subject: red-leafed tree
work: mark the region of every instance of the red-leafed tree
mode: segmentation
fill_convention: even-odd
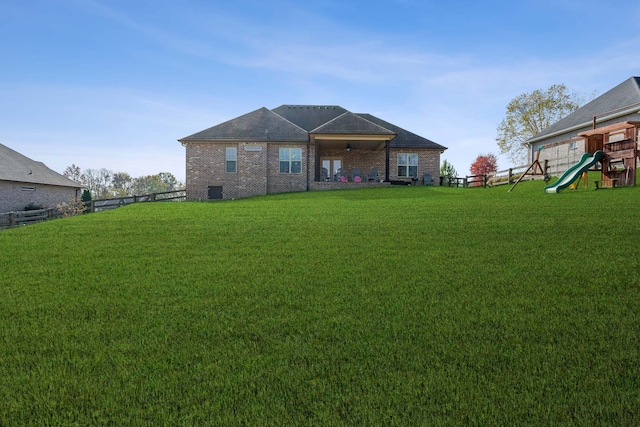
[[[471,175],[476,175],[491,174],[497,172],[497,156],[493,154],[480,154],[471,165],[470,168]],[[472,184],[475,186],[481,185],[481,181],[477,180]]]

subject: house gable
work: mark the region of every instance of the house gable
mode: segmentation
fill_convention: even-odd
[[[308,142],[308,136],[306,131],[277,114],[263,107],[259,109],[223,123],[204,130],[181,139],[179,141],[183,143],[191,142],[240,141],[271,142],[269,141],[288,142]]]
[[[339,106],[305,105],[283,105],[272,110],[275,113],[305,130],[309,132],[345,113],[347,110]]]
[[[334,119],[318,127],[311,131],[312,134],[333,134],[362,135],[381,135],[391,138],[395,137],[395,133],[390,130],[363,118],[353,113],[347,111]]]
[[[392,148],[422,148],[440,150],[446,150],[447,148],[428,139],[420,136],[381,119],[373,115],[360,113],[358,116],[362,117],[387,129],[395,133],[396,137],[390,143]]]

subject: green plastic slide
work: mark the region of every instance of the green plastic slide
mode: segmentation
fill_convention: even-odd
[[[547,193],[556,193],[572,184],[579,176],[599,161],[603,154],[602,150],[598,150],[592,156],[590,153],[586,153],[581,157],[580,161],[570,168],[556,181],[552,184],[545,187],[544,191]]]

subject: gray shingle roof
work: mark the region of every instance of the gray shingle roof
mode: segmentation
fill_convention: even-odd
[[[305,105],[283,105],[272,110],[272,111],[309,132],[345,113],[347,110],[339,106]]]
[[[331,105],[289,105],[285,104],[272,110],[263,107],[257,110],[181,139],[180,142],[192,142],[257,141],[308,142],[308,133],[339,134],[351,134],[388,135],[391,140],[391,147],[398,148],[421,148],[445,150],[445,147],[369,114],[354,114],[339,106]]]
[[[245,141],[266,142],[270,141],[293,142],[304,142],[308,141],[308,136],[306,131],[287,120],[281,116],[263,107],[262,108],[202,131],[178,140],[181,142],[210,141]]]
[[[353,113],[347,111],[341,115],[326,123],[312,130],[311,133],[326,134],[357,134],[380,135],[385,135],[392,136],[396,134],[394,132]]]
[[[428,139],[420,136],[370,114],[364,113],[360,113],[359,116],[379,125],[394,132],[397,136],[391,141],[390,146],[393,148],[421,148],[446,150],[447,148]]]
[[[601,116],[607,113],[630,106],[635,105],[640,106],[640,77],[631,77],[617,86],[581,107],[550,126],[543,131],[532,137],[529,141],[533,142],[544,139],[548,136],[583,124],[592,122],[594,116]]]
[[[44,163],[35,161],[15,151],[4,145],[0,144],[0,180],[11,181],[32,184],[42,184],[78,188],[82,188],[82,185],[48,168]]]

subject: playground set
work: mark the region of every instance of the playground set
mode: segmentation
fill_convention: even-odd
[[[585,153],[581,159],[552,184],[545,187],[544,192],[549,193],[556,193],[574,184],[575,181],[584,177],[584,187],[588,186],[586,176],[588,170],[600,163],[601,179],[594,182],[596,189],[603,188],[612,188],[620,186],[634,186],[636,182],[636,169],[638,157],[637,139],[639,135],[640,122],[634,121],[626,121],[594,129],[577,134],[584,139]],[[545,181],[549,181],[545,170],[541,166],[539,161],[540,149],[534,161],[513,186],[510,191],[527,175],[544,175]]]

